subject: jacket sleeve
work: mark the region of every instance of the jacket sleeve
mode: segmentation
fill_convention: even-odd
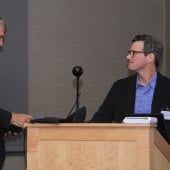
[[[9,125],[11,120],[12,114],[11,112],[5,110],[0,108],[0,128],[8,128]]]
[[[95,113],[90,121],[91,122],[112,122],[114,119],[114,111],[115,95],[116,93],[115,92],[116,88],[115,90],[115,85],[114,83],[110,90],[105,99],[103,103],[99,108],[97,112]]]

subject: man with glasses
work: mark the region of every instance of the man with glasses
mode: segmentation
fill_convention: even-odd
[[[18,127],[24,127],[24,123],[30,122],[31,116],[27,114],[16,113],[14,112],[10,112],[0,108],[0,169],[2,168],[5,157],[5,149],[3,137],[4,136],[4,132],[10,131],[11,130],[15,130],[10,128],[11,126],[9,125],[14,125]],[[5,38],[6,26],[4,21],[1,16],[0,19],[0,52],[4,51],[3,50],[4,40]]]
[[[123,118],[126,114],[141,114],[143,113],[148,114],[161,113],[162,110],[170,107],[170,79],[164,76],[158,71],[158,67],[162,58],[163,54],[163,46],[161,42],[156,40],[155,38],[150,35],[136,35],[133,39],[130,49],[126,58],[127,60],[127,66],[129,70],[136,72],[135,74],[130,76],[126,78],[121,79],[115,82],[111,88],[103,103],[98,110],[94,115],[91,122],[121,122]]]

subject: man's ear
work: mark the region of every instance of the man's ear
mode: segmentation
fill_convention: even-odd
[[[151,63],[151,62],[155,63],[155,54],[153,53],[149,53],[147,56],[148,62]]]

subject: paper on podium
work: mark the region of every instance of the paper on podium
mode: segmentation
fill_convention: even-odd
[[[125,123],[157,123],[158,121],[156,117],[144,117],[140,116],[142,117],[125,117],[122,122]]]

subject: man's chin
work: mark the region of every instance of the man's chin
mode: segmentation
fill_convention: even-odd
[[[130,70],[133,70],[130,64],[127,64],[127,68]]]
[[[136,69],[132,67],[131,68],[128,64],[128,70],[131,71],[135,71]]]

